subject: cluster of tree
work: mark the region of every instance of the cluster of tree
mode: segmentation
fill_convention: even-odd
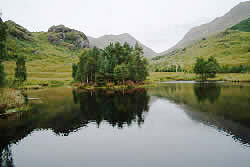
[[[82,54],[79,58],[79,64],[72,64],[72,76],[74,80],[83,83],[97,83],[114,82],[116,83],[123,82],[130,80],[136,82],[140,81],[144,81],[148,75],[148,67],[147,69],[148,64],[147,60],[143,56],[143,49],[137,44],[133,47],[129,46],[128,42],[123,45],[119,43],[112,44],[103,49],[94,48],[84,52]]]
[[[248,65],[239,65],[237,66],[231,66],[233,67],[225,66],[221,66],[219,72],[220,73],[245,73],[250,72],[250,66]]]
[[[7,31],[7,27],[5,23],[0,19],[0,84],[1,86],[4,82],[6,74],[5,75],[4,69],[3,62],[6,58],[8,53],[7,50],[7,35],[8,35]],[[19,56],[16,61],[15,78],[18,81],[24,82],[27,78],[26,68],[25,63],[25,59],[23,56]]]
[[[214,57],[210,56],[212,57],[209,57],[207,61],[204,59],[200,57],[201,58],[197,58],[193,71],[197,74],[200,75],[201,80],[204,81],[208,79],[206,78],[212,78],[216,77],[216,73],[219,71],[220,67],[217,61]]]
[[[184,69],[179,65],[171,65],[170,67],[156,68],[155,72],[184,72]]]

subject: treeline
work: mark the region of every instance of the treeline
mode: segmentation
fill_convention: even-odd
[[[217,60],[216,59],[217,64],[216,69],[216,73],[246,73],[250,72],[250,65],[241,65],[243,64],[235,66],[221,65],[217,62]],[[166,67],[158,67],[153,71],[156,72],[187,72],[187,70],[186,70],[180,66],[178,65],[179,66],[173,65]],[[195,73],[194,69],[188,72],[193,73]]]
[[[217,72],[222,73],[246,73],[250,72],[250,66],[248,65],[242,65],[234,66],[230,67],[225,65],[226,66],[220,66],[219,71]]]
[[[155,72],[185,72],[184,68],[183,68],[179,65],[172,65],[168,67],[157,68],[156,67]]]
[[[79,58],[79,62],[72,65],[72,76],[74,80],[83,83],[91,84],[92,83],[100,84],[109,82],[113,82],[117,84],[122,82],[124,85],[126,81],[140,82],[145,80],[148,75],[148,61],[143,56],[143,49],[136,43],[135,47],[131,47],[127,42],[122,45],[119,43],[112,44],[103,49],[94,48],[84,52],[82,54]]]
[[[216,75],[216,73],[245,73],[250,72],[250,66],[248,65],[241,65],[229,67],[230,66],[220,66],[220,65],[214,57],[209,57],[208,60],[206,60],[202,58],[197,58],[196,62],[193,69],[194,73],[198,74],[202,80],[206,80],[208,78],[214,78]]]

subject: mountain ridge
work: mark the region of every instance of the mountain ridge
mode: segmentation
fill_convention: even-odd
[[[165,70],[173,65],[179,65],[183,68],[188,71],[192,71],[194,65],[197,58],[200,57],[207,59],[211,56],[217,59],[221,66],[222,67],[228,70],[229,68],[240,66],[245,67],[250,65],[250,47],[249,43],[250,39],[250,17],[249,19],[244,20],[228,29],[224,31],[208,37],[205,39],[198,41],[191,45],[183,49],[177,49],[167,54],[162,56],[154,57],[151,62],[151,66],[154,71],[159,71]]]
[[[157,54],[157,56],[162,56],[167,54],[175,50],[175,49],[179,49],[184,48],[195,43],[195,42],[212,35],[214,35],[217,33],[222,32],[231,27],[239,23],[243,20],[247,19],[250,15],[250,1],[245,1],[247,2],[241,2],[230,10],[224,15],[220,17],[215,18],[214,20],[208,23],[200,25],[201,26],[194,27],[187,33],[185,35],[181,41],[180,41],[175,45],[171,48],[161,53]]]
[[[134,47],[137,41],[142,48],[143,48],[144,54],[145,57],[150,59],[151,58],[155,55],[156,55],[156,52],[150,48],[143,44],[134,37],[128,33],[121,33],[123,34],[115,35],[111,34],[107,35],[104,35],[96,38],[89,36],[87,36],[89,40],[90,44],[90,48],[91,47],[97,46],[95,47],[102,49],[109,45],[110,43],[121,42],[119,43],[124,44],[126,42],[130,45]]]

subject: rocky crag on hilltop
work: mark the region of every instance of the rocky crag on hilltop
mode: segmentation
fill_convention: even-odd
[[[72,49],[77,48],[88,48],[89,46],[89,41],[86,35],[83,33],[79,31],[66,27],[63,25],[56,25],[58,26],[53,26],[49,28],[48,33],[48,39],[50,43],[55,44],[61,44]]]
[[[32,33],[25,28],[18,24],[17,24],[14,22],[10,20],[6,21],[5,23],[8,27],[8,33],[14,37],[15,37],[20,40],[26,40],[31,41],[33,40],[32,35]]]

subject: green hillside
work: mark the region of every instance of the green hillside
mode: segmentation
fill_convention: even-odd
[[[5,22],[9,28],[8,32],[7,45],[8,54],[4,63],[6,71],[9,77],[13,77],[15,68],[15,58],[19,55],[25,56],[27,61],[27,65],[28,77],[29,81],[42,81],[57,80],[55,81],[66,80],[71,81],[72,79],[71,75],[72,67],[72,63],[78,61],[78,55],[85,49],[77,48],[73,48],[69,41],[57,43],[53,43],[49,42],[48,37],[50,34],[55,36],[58,34],[51,32],[30,32],[21,26],[10,21]]]
[[[249,29],[249,19],[248,19],[233,27],[234,30],[228,30],[208,38],[204,38],[194,44],[182,49],[175,50],[165,55],[156,57],[151,61],[152,70],[160,69],[168,67],[172,65],[178,65],[188,71],[191,71],[197,57],[202,57],[206,59],[211,56],[215,57],[221,65],[226,65],[230,67],[232,66],[245,65],[250,65],[250,32],[244,32]]]
[[[232,27],[231,30],[236,30],[246,32],[250,32],[250,18],[247,19]]]

